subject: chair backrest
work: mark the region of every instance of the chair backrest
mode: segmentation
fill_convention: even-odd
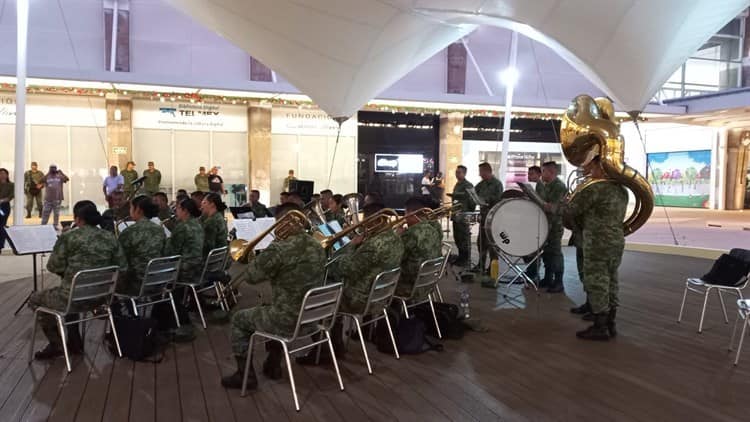
[[[435,258],[424,261],[420,266],[419,272],[412,291],[411,297],[413,298],[418,289],[426,289],[436,285],[440,279],[444,259],[441,255],[440,257]]]
[[[205,276],[209,273],[215,273],[224,271],[225,261],[227,258],[228,250],[228,246],[212,249],[208,254],[205,262],[200,281],[202,283],[206,281]]]
[[[119,270],[118,266],[110,266],[106,267],[79,271],[73,277],[70,288],[70,293],[65,311],[66,314],[70,313],[87,311],[91,307],[91,303],[104,304],[110,304],[114,292]]]
[[[442,243],[442,251],[443,261],[440,273],[440,279],[444,276],[447,268],[451,253],[453,249],[451,243],[444,241]]]
[[[379,312],[384,308],[388,307],[395,292],[400,274],[400,268],[397,268],[385,271],[378,274],[373,282],[367,302],[362,315],[367,316]]]
[[[322,329],[330,329],[339,306],[343,288],[343,283],[335,283],[325,286],[313,288],[306,293],[301,306],[300,311],[293,335],[290,340],[294,340],[302,332],[306,334],[310,331],[309,327],[316,327],[311,331],[316,332]]]
[[[151,259],[147,265],[144,275],[139,296],[142,297],[148,297],[166,293],[172,290],[178,278],[181,255]]]

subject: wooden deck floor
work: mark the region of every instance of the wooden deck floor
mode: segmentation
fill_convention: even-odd
[[[261,376],[259,390],[245,398],[220,386],[220,375],[232,369],[227,326],[211,326],[191,344],[170,345],[161,364],[135,362],[113,358],[100,341],[101,325],[92,324],[85,355],[74,360],[74,371],[67,376],[63,360],[27,365],[26,355],[30,332],[30,313],[27,309],[14,318],[12,312],[28,292],[29,281],[10,282],[0,286],[0,421],[30,420],[74,421],[207,421],[296,420],[325,422],[350,420],[447,421],[535,420],[590,421],[642,420],[655,421],[747,421],[750,410],[750,351],[735,369],[726,350],[731,326],[725,325],[714,301],[703,335],[696,334],[699,298],[689,300],[687,321],[680,325],[675,322],[685,276],[705,273],[709,263],[697,259],[627,252],[622,267],[619,337],[610,343],[592,343],[576,340],[573,333],[585,325],[567,312],[572,302],[563,295],[528,295],[526,310],[496,309],[496,292],[472,284],[472,312],[491,330],[485,333],[469,333],[462,341],[445,341],[445,351],[404,357],[399,361],[370,348],[375,374],[368,377],[358,346],[352,341],[349,355],[341,362],[346,392],[339,392],[331,369],[294,366],[303,411],[295,413],[287,380],[271,381]],[[445,296],[454,296],[457,285],[452,279],[441,283]]]

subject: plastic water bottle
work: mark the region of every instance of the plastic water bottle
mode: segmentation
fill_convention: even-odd
[[[461,289],[460,298],[460,308],[463,315],[463,319],[470,319],[470,303],[469,305],[470,294],[468,288]]]

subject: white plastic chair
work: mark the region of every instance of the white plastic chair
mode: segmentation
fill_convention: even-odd
[[[248,352],[243,377],[243,382],[241,395],[245,397],[247,389],[247,377],[252,359],[253,348],[256,337],[264,338],[268,341],[276,341],[281,343],[283,350],[296,410],[300,409],[290,356],[295,353],[313,348],[322,344],[327,343],[340,388],[343,392],[344,386],[330,336],[330,330],[337,313],[342,292],[342,282],[310,289],[306,294],[301,305],[299,315],[292,335],[288,337],[272,333],[257,331],[251,335],[248,347]],[[310,338],[322,332],[326,336],[307,345],[290,350],[291,344],[299,339]]]
[[[689,291],[695,293],[703,295],[703,304],[699,322],[698,333],[702,333],[703,324],[709,295],[712,289],[716,291],[721,305],[725,321],[728,325],[728,318],[725,304],[722,296],[722,292],[728,292],[737,295],[738,299],[743,299],[742,291],[746,288],[750,279],[750,274],[747,274],[734,286],[713,284],[705,282],[699,278],[689,278],[686,280],[684,292],[677,323],[681,322],[683,316],[686,299]],[[730,255],[750,263],[750,250],[735,248],[730,251]]]
[[[408,320],[409,316],[408,309],[415,307],[424,303],[428,303],[434,320],[438,338],[442,338],[441,331],[437,319],[433,302],[433,296],[434,288],[437,284],[440,278],[443,265],[445,258],[441,256],[436,258],[425,261],[421,264],[418,275],[413,287],[410,295],[405,297],[394,295],[393,298],[401,302],[405,316]],[[425,299],[421,299],[415,297],[419,291],[429,291]]]
[[[95,269],[83,270],[76,273],[71,281],[70,292],[67,303],[64,309],[56,309],[40,306],[35,309],[32,327],[31,340],[29,346],[29,363],[33,362],[33,355],[37,323],[37,314],[42,313],[50,314],[56,318],[59,332],[61,338],[66,365],[68,373],[72,371],[67,343],[66,326],[80,323],[96,319],[108,318],[117,349],[118,355],[122,357],[119,339],[115,326],[110,305],[113,297],[118,274],[118,266],[111,266]],[[66,321],[67,315],[80,315],[81,317],[72,321]],[[99,309],[104,309],[104,313],[95,313]]]
[[[741,333],[735,358],[734,365],[738,364],[739,359],[747,328],[750,323],[750,299],[739,299],[737,302],[738,312],[732,332],[729,347],[728,349],[731,351],[735,336],[738,322],[741,318],[743,327]]]
[[[203,328],[207,328],[207,326],[201,304],[200,305],[199,294],[210,290],[214,290],[217,299],[222,309],[226,311],[224,301],[222,300],[223,296],[219,281],[211,278],[217,274],[225,274],[224,270],[226,263],[228,249],[226,246],[211,250],[208,255],[200,278],[196,283],[185,283],[177,282],[176,285],[180,286],[184,286],[190,289],[198,310]]]
[[[156,258],[149,261],[146,268],[140,290],[138,295],[131,295],[115,293],[115,297],[123,298],[129,301],[132,307],[135,316],[138,316],[138,309],[159,303],[170,302],[174,314],[177,327],[180,327],[179,318],[173,296],[173,291],[178,279],[181,258],[179,254],[171,257]]]
[[[373,374],[364,338],[362,328],[377,322],[380,320],[385,319],[389,335],[393,346],[396,359],[400,358],[390,321],[388,317],[387,311],[396,289],[397,283],[400,273],[400,267],[395,269],[384,271],[377,275],[371,287],[367,302],[362,313],[358,314],[339,312],[338,315],[352,319],[355,323],[369,374]],[[368,317],[367,321],[363,320]]]

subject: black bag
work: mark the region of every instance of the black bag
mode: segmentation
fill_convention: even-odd
[[[439,302],[434,302],[435,312],[436,316],[443,338],[459,340],[463,338],[466,329],[463,323],[459,318],[459,307],[454,304]],[[414,313],[416,317],[422,320],[429,332],[437,334],[433,317],[428,303],[426,303],[414,308]]]
[[[736,286],[745,282],[745,278],[750,270],[750,263],[729,254],[722,254],[714,263],[710,271],[701,278],[701,280],[708,283],[726,286]]]
[[[394,317],[389,310],[389,319],[394,332],[397,347],[400,354],[419,354],[428,350],[443,351],[443,346],[426,335],[424,323],[419,318],[413,317],[409,319],[402,317]],[[391,339],[387,330],[387,324],[382,320],[377,323],[375,339],[377,349],[381,352],[390,354],[394,353]]]
[[[158,322],[152,318],[147,318],[124,316],[114,316],[114,322],[123,356],[135,361],[148,361],[157,362],[162,359],[156,356],[158,352],[156,337]],[[110,350],[116,354],[116,346],[113,338],[108,339]]]

